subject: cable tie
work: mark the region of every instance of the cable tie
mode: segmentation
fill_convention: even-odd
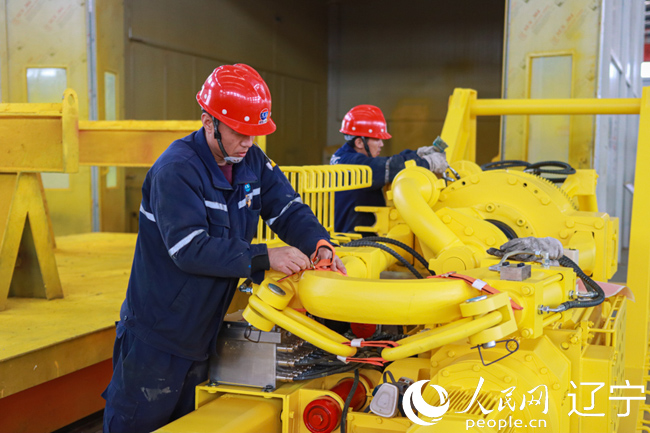
[[[484,281],[479,279],[476,279],[472,284],[473,287],[479,290],[481,290],[488,284]]]
[[[346,364],[350,363],[349,362],[347,359],[347,357],[342,357],[344,356],[337,355],[337,359],[345,363]]]
[[[359,348],[362,347],[364,340],[363,338],[358,338],[350,341],[350,346]]]

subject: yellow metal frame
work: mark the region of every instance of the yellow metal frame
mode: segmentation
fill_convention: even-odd
[[[63,296],[53,251],[55,245],[40,176],[32,173],[47,172],[75,173],[83,165],[127,167],[150,167],[172,141],[189,134],[201,127],[201,121],[79,121],[77,96],[73,90],[67,89],[61,103],[33,104],[0,104],[0,199],[0,311],[4,309],[8,295],[45,297],[51,299]],[[334,232],[334,192],[371,186],[371,171],[369,167],[340,165],[334,166],[289,167],[282,168],[305,203],[313,209],[318,219],[330,232]],[[260,221],[257,242],[270,242],[278,238]],[[256,137],[256,144],[265,151],[266,136]],[[21,265],[14,270],[17,259]]]
[[[564,114],[639,114],[642,100],[637,98],[615,99],[477,99],[476,90],[456,88],[450,98],[448,113],[443,126],[441,137],[449,146],[447,153],[449,162],[453,163],[462,160],[475,161],[476,143],[476,116],[482,116]]]

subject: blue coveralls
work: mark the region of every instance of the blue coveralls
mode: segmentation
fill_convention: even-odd
[[[345,143],[331,158],[330,164],[344,164],[365,165],[372,168],[372,185],[367,188],[335,192],[335,232],[354,232],[355,226],[371,226],[375,224],[374,214],[365,212],[355,212],[354,207],[359,206],[386,206],[382,189],[384,185],[392,182],[397,173],[404,169],[406,160],[414,160],[418,166],[430,169],[427,161],[419,157],[415,151],[405,150],[391,157],[377,157],[371,158],[364,154],[355,151],[353,139]]]
[[[259,283],[269,263],[266,244],[252,244],[260,215],[281,239],[310,256],[320,239],[329,239],[329,235],[291,186],[282,172],[255,146],[250,149],[242,162],[233,166],[233,185],[229,184],[217,164],[201,129],[180,140],[174,141],[149,170],[142,188],[143,197],[140,209],[139,231],[126,298],[121,309],[113,360],[113,378],[102,396],[107,400],[104,418],[104,432],[142,432],[155,430],[194,409],[194,387],[207,379],[207,357],[214,349],[220,325],[231,301],[239,278],[251,277]]]

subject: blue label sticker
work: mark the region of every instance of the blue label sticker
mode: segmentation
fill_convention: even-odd
[[[264,108],[260,113],[260,119],[258,123],[259,124],[263,124],[267,123],[269,114],[269,112],[267,108]]]
[[[245,184],[244,188],[246,192],[250,192],[251,188],[250,184]]]

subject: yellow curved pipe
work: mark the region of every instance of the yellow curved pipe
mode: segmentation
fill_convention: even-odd
[[[415,324],[447,323],[461,318],[459,304],[472,297],[479,295],[479,291],[461,280],[441,279],[400,280],[378,279],[373,280],[342,276],[332,272],[306,272],[298,284],[298,292],[302,304],[310,313],[320,317],[349,322],[402,325]]]
[[[431,207],[437,200],[438,192],[435,185],[436,178],[432,173],[423,169],[418,171],[419,167],[406,167],[394,180],[392,188],[393,201],[401,216],[419,240],[429,247],[437,255],[447,248],[460,247],[465,247],[464,243],[444,224]]]
[[[289,307],[288,307],[281,311],[290,319],[294,320],[301,325],[312,329],[324,337],[328,338],[337,343],[349,342],[349,340],[343,336],[317,322],[303,314]]]
[[[324,326],[306,317],[311,322],[307,324],[296,321],[295,317],[290,317],[283,313],[268,305],[255,295],[251,295],[249,299],[249,306],[265,318],[286,330],[311,343],[322,349],[334,354],[347,357],[352,356],[356,353],[356,349],[351,347],[340,344],[318,331]],[[339,335],[344,341],[346,340]]]
[[[382,357],[389,361],[406,358],[412,356],[464,339],[500,323],[503,317],[501,313],[497,311],[493,312],[474,320],[456,322],[413,336],[420,338],[415,339],[407,338],[398,342],[400,346],[392,348],[387,348],[382,351]]]

